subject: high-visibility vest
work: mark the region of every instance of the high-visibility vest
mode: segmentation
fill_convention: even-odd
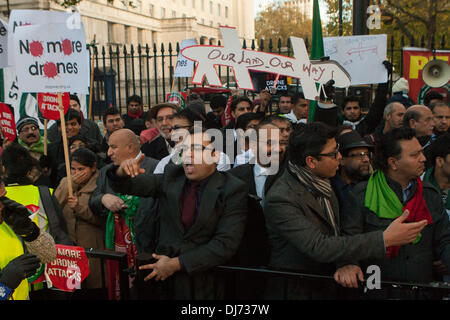
[[[30,218],[40,229],[44,231],[48,231],[48,221],[43,204],[40,197],[39,188],[35,186],[31,185],[10,185],[5,188],[7,192],[6,197],[23,205],[30,209],[33,213]],[[39,290],[43,288],[42,283],[32,284],[34,290]],[[53,189],[49,188],[51,194],[53,194]],[[27,282],[27,289],[29,288],[27,279],[23,280]],[[23,254],[23,248],[22,251]]]
[[[43,204],[41,201],[38,187],[31,185],[18,185],[16,186],[8,186],[5,188],[7,192],[6,197],[19,203],[25,206],[34,213],[29,218],[42,230],[47,231],[48,227],[48,221],[47,216],[45,212]],[[49,189],[51,194],[53,193],[53,189]]]
[[[8,263],[15,258],[23,254],[24,254],[23,244],[19,238],[5,222],[0,224],[0,269],[5,268]],[[13,292],[12,299],[17,300],[26,300],[28,296],[29,289],[28,280],[25,278]]]

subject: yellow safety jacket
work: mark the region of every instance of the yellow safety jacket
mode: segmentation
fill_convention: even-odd
[[[28,207],[33,213],[29,218],[42,230],[48,231],[48,220],[43,205],[41,201],[38,187],[31,185],[18,186],[9,186],[5,188],[7,192],[6,197],[23,205]],[[20,239],[5,222],[0,225],[0,268],[3,269],[10,261],[24,253],[23,245]],[[28,280],[24,279],[13,293],[12,298],[16,300],[24,300],[28,298],[29,287]],[[39,289],[43,286],[41,285],[35,287],[35,289]],[[54,189],[49,189],[52,194]]]
[[[5,222],[0,224],[0,269],[5,268],[8,263],[15,258],[23,254],[24,254],[23,244],[19,238]],[[29,288],[27,279],[24,279],[14,291],[11,299],[18,300],[26,300],[28,296]]]

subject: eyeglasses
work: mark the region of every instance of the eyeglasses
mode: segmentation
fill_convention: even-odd
[[[176,125],[172,127],[173,130],[184,129],[188,129],[192,127],[191,125],[179,126]]]
[[[38,127],[33,125],[34,126],[25,127],[20,130],[21,134],[23,132],[34,131],[38,130]]]
[[[191,144],[190,146],[184,145],[181,148],[180,155],[182,155],[184,151],[185,151],[189,148],[191,152],[201,152],[205,150],[209,150],[214,151],[214,148],[206,147],[204,145],[198,144]]]
[[[329,153],[325,153],[314,155],[316,156],[312,155],[315,157],[320,156],[330,157],[336,159],[338,154],[339,154],[339,145],[337,142],[336,149],[334,152]]]
[[[354,158],[356,158],[363,159],[366,155],[369,159],[372,158],[372,153],[370,152],[357,152],[359,153],[349,154],[345,157]]]

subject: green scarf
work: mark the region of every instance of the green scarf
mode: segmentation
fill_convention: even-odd
[[[41,136],[39,140],[35,143],[30,146],[27,145],[24,141],[19,138],[18,141],[20,145],[24,146],[27,150],[42,154],[44,153],[44,138]]]
[[[389,186],[387,183],[384,173],[378,170],[376,170],[370,177],[368,182],[366,191],[365,196],[365,207],[376,213],[378,217],[382,218],[391,219],[395,219],[401,215],[403,211],[403,205],[396,194]]]
[[[380,218],[389,219],[395,219],[402,215],[404,207],[395,192],[391,189],[386,180],[384,173],[379,170],[375,170],[373,174],[370,176],[366,190],[365,197],[365,201],[364,205],[373,212]],[[418,236],[413,242],[414,245],[419,242],[421,238],[420,232]]]
[[[118,197],[123,200],[126,205],[128,206],[125,210],[121,210],[118,214],[122,215],[125,219],[126,224],[130,230],[131,235],[133,244],[135,243],[134,222],[134,218],[137,212],[140,202],[140,197],[135,196],[118,194]],[[105,242],[106,248],[110,250],[114,250],[115,246],[115,233],[114,212],[109,211],[106,224],[106,233]]]

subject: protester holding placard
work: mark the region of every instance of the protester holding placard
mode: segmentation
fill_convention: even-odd
[[[89,209],[88,202],[90,197],[97,186],[96,181],[98,177],[97,164],[97,157],[93,152],[85,148],[79,148],[71,154],[71,167],[74,195],[68,196],[67,178],[63,178],[55,192],[55,196],[61,206],[65,218],[67,222],[68,233],[72,241],[78,246],[89,248],[104,249],[104,233],[102,229],[105,223],[104,217],[95,214]],[[89,259],[89,275],[86,279],[87,288],[100,288],[102,283],[100,262],[96,259]]]
[[[96,142],[101,143],[103,138],[98,126],[95,122],[87,118],[83,113],[81,109],[81,104],[79,99],[77,95],[71,93],[70,98],[70,108],[74,109],[80,112],[82,122],[81,123],[80,134]],[[48,133],[48,137],[50,141],[59,141],[61,138],[61,133],[58,129],[58,124],[56,123],[49,128]]]

